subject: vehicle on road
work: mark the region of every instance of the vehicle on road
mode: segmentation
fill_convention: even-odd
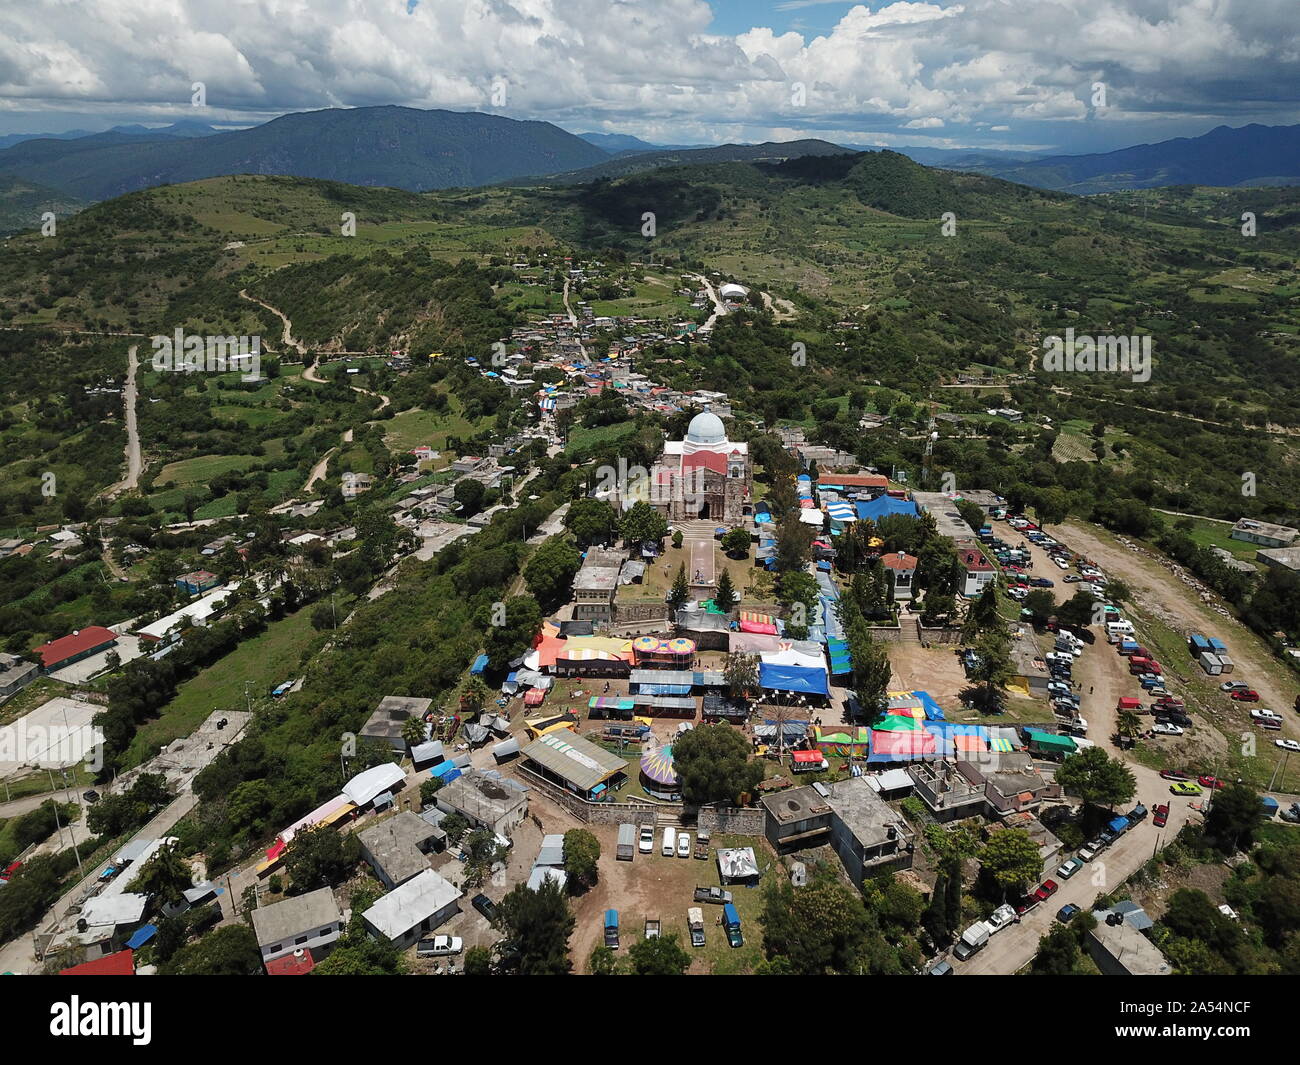
[[[1192,779],[1192,775],[1171,769],[1160,770],[1160,776],[1164,779],[1172,781],[1188,781]]]
[[[1016,915],[1014,907],[1009,904],[1004,904],[995,909],[985,923],[993,935],[1015,921]]]
[[[1084,861],[1076,857],[1069,860],[1061,865],[1056,871],[1055,875],[1063,880],[1068,880],[1085,866]]]
[[[1241,702],[1258,702],[1260,699],[1259,693],[1252,689],[1247,689],[1233,691],[1229,696],[1234,700]]]
[[[1059,890],[1059,885],[1053,879],[1047,879],[1037,888],[1033,894],[1036,899],[1041,902],[1049,898]]]
[[[95,789],[90,789],[82,793],[82,796],[85,801],[92,804],[100,799],[100,795]]]
[[[1184,781],[1171,784],[1169,789],[1172,794],[1179,796],[1193,796],[1202,794],[1202,789],[1200,785],[1189,781]]]
[[[1069,923],[1081,910],[1080,906],[1070,903],[1062,907],[1057,914],[1057,919],[1063,923]]]
[[[709,887],[697,886],[694,891],[694,901],[723,905],[733,903],[732,893],[719,887]]]
[[[981,920],[967,928],[962,934],[955,946],[953,953],[959,959],[964,960],[980,950],[986,945],[992,934],[990,926]]]
[[[654,845],[654,827],[651,825],[642,825],[640,829],[639,842],[639,851],[642,853],[652,853]]]
[[[1220,686],[1220,690],[1229,693],[1239,691],[1244,691],[1249,690],[1249,685],[1241,681],[1225,681]]]
[[[1092,861],[1103,848],[1098,840],[1086,844],[1076,852],[1076,857],[1082,862],[1086,863]]]
[[[1168,804],[1159,804],[1154,807],[1153,825],[1156,827],[1165,827],[1170,813],[1170,808]]]
[[[417,957],[440,957],[457,955],[461,953],[463,948],[463,942],[461,938],[444,935],[421,939],[416,948]]]
[[[1226,782],[1211,775],[1206,774],[1197,777],[1198,782],[1203,788],[1219,789],[1226,786]]]
[[[1146,819],[1148,815],[1148,809],[1143,805],[1138,803],[1126,816],[1131,825]]]

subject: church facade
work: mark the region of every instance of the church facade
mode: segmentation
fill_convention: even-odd
[[[663,452],[651,472],[652,490],[650,502],[670,521],[708,520],[722,524],[739,525],[752,511],[752,470],[747,443],[728,441],[724,424],[718,416],[707,410],[691,419],[684,441],[666,441]]]

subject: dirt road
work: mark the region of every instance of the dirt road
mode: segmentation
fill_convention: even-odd
[[[124,407],[127,438],[125,453],[126,474],[123,480],[105,490],[105,496],[111,498],[124,492],[138,488],[143,465],[137,419],[137,376],[138,372],[137,345],[132,345],[128,352],[128,371],[124,387]]]
[[[281,342],[286,348],[291,348],[301,356],[306,356],[306,346],[292,335],[292,322],[284,313],[267,303],[248,294],[247,290],[240,290],[239,296],[264,308],[279,318],[283,324]]]
[[[1070,521],[1060,529],[1061,539],[1099,564],[1108,575],[1123,580],[1133,592],[1136,606],[1185,636],[1193,632],[1217,635],[1226,642],[1237,667],[1232,679],[1243,679],[1261,694],[1261,704],[1283,715],[1282,735],[1300,739],[1300,727],[1291,711],[1300,688],[1287,674],[1286,667],[1275,659],[1267,645],[1241,623],[1215,609],[1215,601],[1202,601],[1199,593],[1141,549],[1127,547],[1102,530]]]

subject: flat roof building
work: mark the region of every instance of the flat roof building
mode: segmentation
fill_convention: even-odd
[[[446,845],[446,834],[442,829],[429,824],[411,811],[402,811],[369,827],[358,833],[363,858],[368,862],[381,882],[391,890],[429,868],[427,853]]]
[[[326,887],[257,908],[252,914],[253,927],[264,963],[293,953],[298,949],[317,951],[336,942],[342,931],[343,917],[331,889]]]
[[[860,887],[865,880],[888,871],[909,868],[912,863],[913,834],[900,814],[887,804],[864,778],[858,777],[826,785],[827,801],[833,812],[830,841],[854,884]]]
[[[1271,548],[1289,547],[1300,533],[1296,528],[1246,518],[1242,518],[1233,527],[1229,534],[1230,538]]]
[[[824,795],[814,785],[789,789],[764,796],[761,801],[765,811],[765,836],[778,852],[816,846],[826,843],[831,829],[832,809]]]
[[[508,837],[513,829],[524,819],[528,809],[527,791],[524,786],[495,772],[475,769],[464,772],[455,780],[439,789],[434,798],[436,805],[446,813],[459,813],[474,827],[487,829],[499,835]]]
[[[406,743],[402,736],[402,730],[407,720],[412,717],[422,718],[432,704],[433,699],[395,696],[386,696],[380,702],[376,710],[361,729],[360,737],[385,742],[396,751],[405,752]]]
[[[434,930],[459,910],[458,901],[462,895],[461,890],[431,869],[427,869],[377,900],[361,917],[375,937],[386,939],[401,948],[408,946],[417,940],[423,933]]]
[[[1140,931],[1126,921],[1116,924],[1107,923],[1106,919],[1099,915],[1098,924],[1087,933],[1085,942],[1090,956],[1104,975],[1170,975],[1173,969],[1158,947]]]

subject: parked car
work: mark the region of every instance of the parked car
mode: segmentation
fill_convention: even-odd
[[[694,901],[712,903],[720,905],[731,903],[733,899],[732,893],[719,887],[707,887],[697,886],[694,891]]]
[[[1079,913],[1081,908],[1075,904],[1069,903],[1062,907],[1057,914],[1057,919],[1063,923],[1068,923]]]
[[[1153,824],[1156,827],[1165,827],[1170,811],[1169,804],[1157,804],[1154,809]]]
[[[1145,819],[1148,815],[1148,809],[1143,805],[1138,803],[1129,813],[1125,815],[1131,823],[1135,824]]]
[[[93,803],[98,801],[101,795],[93,788],[83,792],[82,798],[88,803]]]
[[[1187,714],[1177,711],[1169,711],[1171,712],[1159,713],[1156,716],[1157,722],[1176,725],[1186,728],[1193,726],[1193,721]]]
[[[440,935],[419,940],[416,951],[418,957],[440,957],[457,955],[461,953],[463,948],[463,942],[461,938],[444,935]]]
[[[475,896],[471,901],[471,905],[485,918],[491,923],[495,923],[498,916],[498,910],[495,904],[484,894],[480,893]]]
[[[1300,823],[1300,803],[1294,802],[1286,810],[1282,811],[1280,815],[1283,820],[1293,823]]]
[[[1172,781],[1190,781],[1192,776],[1183,772],[1171,769],[1160,770],[1160,776],[1164,779]]]
[[[1295,752],[1300,752],[1300,742],[1289,739],[1281,739],[1275,741],[1275,745],[1288,751]]]
[[[1055,586],[1053,581],[1050,579],[1042,577],[1033,577],[1030,582],[1034,587],[1045,588],[1051,588]]]
[[[677,845],[677,856],[681,858],[690,858],[691,854],[691,841],[690,834],[686,832],[682,832],[678,834]]]
[[[1211,775],[1201,775],[1196,778],[1198,782],[1202,787],[1216,789],[1225,788],[1226,782]]]
[[[1184,734],[1184,730],[1177,725],[1160,722],[1158,722],[1152,726],[1152,733],[1156,735],[1173,736],[1180,736]]]
[[[604,919],[603,938],[604,946],[616,950],[620,947],[619,928],[619,916],[617,911],[613,909],[607,909]]]
[[[1193,796],[1202,794],[1202,789],[1200,785],[1189,781],[1184,781],[1171,784],[1169,789],[1171,793],[1177,796]]]
[[[0,874],[0,882],[8,882],[22,867],[24,863],[20,860],[15,860],[8,865]]]
[[[1054,880],[1046,879],[1033,893],[1035,898],[1039,901],[1044,901],[1049,898],[1059,890],[1059,886]]]
[[[1242,690],[1236,690],[1230,693],[1230,697],[1234,700],[1241,702],[1258,702],[1260,699],[1259,693],[1253,689],[1246,689]]]
[[[640,831],[638,848],[641,853],[652,853],[654,846],[654,826],[646,824],[641,826]]]
[[[1086,844],[1076,852],[1076,856],[1081,862],[1086,863],[1092,861],[1103,848],[1100,841],[1094,841]]]
[[[1085,862],[1076,857],[1069,860],[1061,865],[1056,871],[1055,875],[1063,880],[1067,880],[1084,867]]]
[[[1249,690],[1249,686],[1245,682],[1233,680],[1223,682],[1220,686],[1221,691],[1229,693]]]

